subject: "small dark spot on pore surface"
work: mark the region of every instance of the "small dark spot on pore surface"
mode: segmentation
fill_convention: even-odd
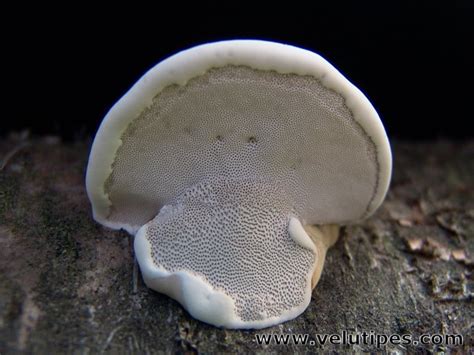
[[[217,135],[216,138],[217,141],[223,141],[223,136],[219,135]]]
[[[302,165],[303,159],[300,157],[298,157],[290,166],[290,167],[292,170],[296,170]]]
[[[255,136],[251,136],[247,138],[247,142],[251,144],[254,144],[258,141],[257,140]]]

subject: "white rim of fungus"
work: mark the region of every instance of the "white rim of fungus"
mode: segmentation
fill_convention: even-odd
[[[373,213],[384,200],[390,181],[392,162],[391,151],[384,127],[375,109],[362,92],[351,83],[327,61],[316,53],[286,44],[256,40],[230,40],[201,45],[180,52],[159,63],[147,72],[110,110],[102,121],[93,143],[88,163],[86,181],[87,194],[92,203],[94,219],[109,228],[126,230],[134,235],[141,226],[113,222],[107,219],[111,205],[108,195],[104,190],[104,183],[111,173],[115,155],[122,143],[121,137],[128,125],[138,117],[151,104],[154,97],[167,87],[174,84],[183,86],[190,80],[205,73],[212,68],[219,68],[231,65],[244,65],[257,70],[274,71],[281,74],[294,74],[304,76],[311,76],[319,80],[326,88],[334,90],[344,98],[346,106],[351,110],[354,120],[359,123],[376,148],[378,171],[378,186],[376,194],[370,202],[365,217]]]
[[[148,223],[138,230],[134,239],[134,245],[135,255],[140,267],[143,278],[148,287],[172,298],[180,303],[189,313],[194,318],[212,325],[229,329],[259,329],[269,327],[295,318],[305,311],[311,300],[312,291],[311,280],[317,263],[314,263],[313,269],[307,275],[303,302],[279,315],[256,321],[242,321],[235,311],[235,304],[233,299],[223,292],[214,288],[203,278],[191,272],[185,270],[170,272],[156,265],[153,260],[151,244],[146,236]],[[290,218],[289,229],[290,235],[296,243],[314,252],[316,258],[322,257],[319,253],[297,218]]]

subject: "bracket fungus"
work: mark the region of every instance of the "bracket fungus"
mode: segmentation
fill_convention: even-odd
[[[338,226],[360,220],[372,214],[382,202],[388,188],[391,172],[391,151],[385,131],[377,113],[366,97],[330,64],[317,54],[293,46],[257,40],[236,40],[205,44],[177,53],[149,70],[112,108],[105,117],[96,135],[89,158],[86,182],[95,220],[108,227],[125,230],[135,235],[134,249],[145,283],[151,288],[168,295],[181,303],[193,317],[216,326],[231,328],[263,328],[295,318],[306,309],[322,269],[327,248],[337,240]]]

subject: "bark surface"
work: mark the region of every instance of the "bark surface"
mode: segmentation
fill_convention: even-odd
[[[93,221],[84,185],[84,178],[90,143],[63,144],[56,137],[30,138],[16,135],[0,141],[0,220],[0,353],[80,353],[233,352],[300,352],[377,350],[372,344],[320,344],[324,334],[361,333],[412,335],[415,339],[422,334],[459,334],[463,336],[464,345],[383,345],[385,351],[446,351],[454,353],[466,353],[473,350],[474,294],[473,258],[474,254],[474,141],[455,143],[444,141],[393,144],[394,164],[393,180],[386,201],[374,216],[359,224],[343,228],[338,242],[328,251],[326,263],[308,309],[296,319],[274,327],[257,331],[239,331],[218,329],[192,319],[174,300],[145,288],[134,259],[131,237],[124,232],[107,230]],[[274,334],[289,335],[288,345],[278,345],[274,338],[267,344],[258,344],[256,334]],[[307,345],[296,344],[292,335],[308,334]]]

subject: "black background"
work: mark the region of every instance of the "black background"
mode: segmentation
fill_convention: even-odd
[[[474,8],[471,1],[420,2],[401,3],[380,1],[376,3],[353,1],[351,6],[344,2],[316,3],[311,6],[295,2],[271,3],[257,10],[254,4],[233,3],[224,7],[223,2],[191,8],[185,2],[173,4],[173,8],[121,5],[117,2],[107,10],[92,8],[40,4],[34,8],[24,4],[3,12],[2,33],[3,80],[3,111],[0,129],[0,135],[27,128],[35,134],[57,134],[69,140],[86,137],[93,134],[107,111],[141,75],[159,61],[180,50],[206,42],[227,39],[252,38],[279,41],[303,47],[321,54],[367,95],[381,116],[390,137],[405,139],[427,139],[440,138],[463,139],[474,136],[470,125],[473,119],[474,63]]]

